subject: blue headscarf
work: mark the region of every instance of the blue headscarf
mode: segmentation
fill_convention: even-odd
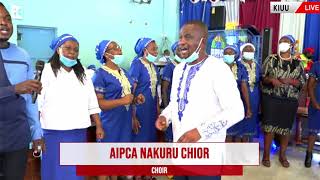
[[[175,54],[175,52],[178,46],[178,42],[180,41],[176,41],[171,47],[172,52]]]
[[[103,56],[104,58],[104,54],[107,48],[112,41],[108,40],[102,40],[96,47],[95,51],[96,53],[96,59],[99,60],[100,63],[103,64],[105,60],[104,60]]]
[[[138,41],[137,41],[134,49],[137,55],[137,57],[142,57],[143,55],[143,50],[152,42],[154,42],[154,40],[150,38],[139,38]]]
[[[227,49],[233,49],[235,52],[235,58],[236,60],[239,56],[239,52],[240,54],[239,49],[237,45],[228,45],[224,48],[223,52]]]
[[[71,41],[69,40],[77,42],[79,44],[78,40],[76,38],[69,34],[64,34],[58,37],[53,40],[52,41],[50,47],[52,50],[56,51],[58,47],[59,47],[67,41]]]
[[[292,43],[295,43],[296,42],[295,38],[291,35],[285,35],[283,36],[279,39],[285,38],[290,39],[288,40]]]
[[[280,40],[283,38],[285,38],[289,39],[289,40],[293,45],[296,41],[295,38],[291,35],[285,35],[281,37]],[[292,47],[290,51],[291,51],[291,54],[294,54],[294,47]]]

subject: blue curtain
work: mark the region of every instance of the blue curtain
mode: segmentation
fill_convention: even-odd
[[[200,1],[196,3],[192,3],[191,0],[180,0],[180,28],[187,22],[194,20],[198,20],[203,22],[209,27],[210,22],[211,6],[211,2],[208,0],[209,1],[204,1],[200,0]]]
[[[310,47],[314,48],[315,52],[313,60],[316,61],[320,60],[320,19],[320,15],[318,14],[306,14],[305,28],[304,37],[304,42],[303,47],[305,48]],[[308,0],[311,2],[319,2],[319,0]]]

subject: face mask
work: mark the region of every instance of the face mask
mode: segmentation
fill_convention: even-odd
[[[283,42],[279,44],[279,51],[282,52],[287,52],[290,48],[290,44],[285,42]]]
[[[166,59],[167,57],[167,59],[171,57],[169,56],[165,56]]]
[[[246,60],[253,60],[254,58],[254,52],[243,52],[243,58]]]
[[[199,57],[199,52],[201,48],[200,47],[201,41],[202,43],[203,38],[201,38],[201,39],[196,50],[191,54],[188,58],[182,59],[182,62],[190,63],[198,59]]]
[[[236,55],[224,55],[223,58],[224,62],[228,64],[232,64],[234,62],[235,56]]]
[[[158,57],[151,55],[147,50],[148,54],[146,57],[146,59],[150,62],[155,62],[157,58]]]
[[[62,55],[62,53],[60,53],[60,60],[64,66],[65,65],[67,67],[72,67],[76,65],[77,64],[77,60],[76,59],[72,60],[74,59],[70,59]]]
[[[105,53],[110,55],[113,56],[113,60],[112,58],[111,61],[118,65],[122,63],[124,60],[124,56],[122,55],[114,55],[107,53]]]
[[[183,61],[183,59],[182,59],[177,55],[174,56],[174,57],[176,61],[180,62],[179,63]]]

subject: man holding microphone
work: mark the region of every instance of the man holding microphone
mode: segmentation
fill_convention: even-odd
[[[7,41],[12,36],[13,28],[11,17],[5,6],[0,2],[0,164],[0,175],[0,179],[9,180],[20,180],[24,178],[27,160],[27,154],[30,141],[32,138],[34,151],[40,151],[43,149],[42,132],[39,120],[39,113],[37,108],[37,104],[33,104],[31,95],[33,92],[40,93],[41,89],[41,82],[34,80],[33,81],[34,73],[30,57],[26,51]]]

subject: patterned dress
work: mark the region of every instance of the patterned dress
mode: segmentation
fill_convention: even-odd
[[[296,59],[292,59],[292,61],[285,61],[280,59],[278,55],[269,55],[264,61],[263,65],[262,78],[267,78],[265,77],[281,79],[284,78],[291,78],[296,79],[300,81],[300,86],[298,87],[292,85],[284,84],[278,87],[274,87],[270,84],[263,84],[262,89],[262,128],[265,132],[274,133],[281,135],[289,135],[294,121],[298,106],[298,99],[300,92],[302,88],[305,83],[305,77],[303,65],[300,61]]]

